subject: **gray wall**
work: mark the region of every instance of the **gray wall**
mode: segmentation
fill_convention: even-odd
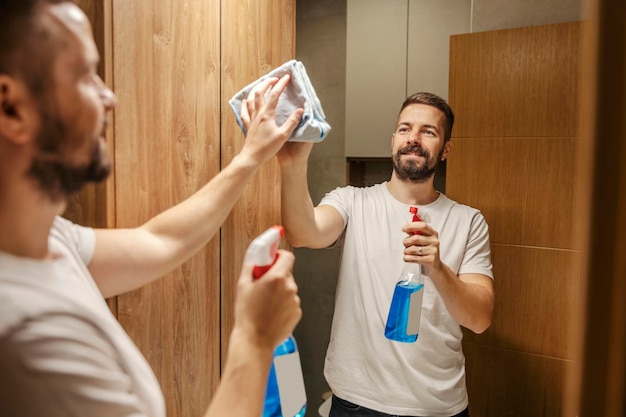
[[[346,53],[346,0],[296,0],[296,58],[303,62],[319,97],[332,129],[325,141],[315,145],[309,161],[309,187],[314,204],[318,203],[325,193],[346,183],[345,122]],[[334,304],[334,296],[339,264],[339,249],[317,250],[295,249],[296,261],[294,271],[302,299],[303,319],[294,332],[300,351],[308,399],[307,417],[318,416],[317,409],[322,402],[321,395],[329,389],[323,375],[324,358],[328,344]],[[584,3],[578,0],[473,0],[471,30],[474,32],[582,20],[584,12]]]
[[[317,204],[326,192],[345,184],[346,168],[344,139],[345,135],[346,25],[346,0],[297,0],[296,5],[297,14],[296,31],[296,59],[302,61],[319,98],[332,130],[324,141],[315,145],[309,160],[308,182],[313,203]],[[294,252],[296,256],[294,271],[302,301],[303,317],[294,334],[299,347],[308,399],[307,416],[318,416],[317,409],[322,402],[321,395],[329,389],[323,374],[324,359],[328,343],[334,305],[334,298],[339,262],[339,249],[312,250],[295,248]]]

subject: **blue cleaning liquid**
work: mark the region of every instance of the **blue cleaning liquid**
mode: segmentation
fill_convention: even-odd
[[[396,285],[393,296],[385,330],[385,335],[388,339],[401,342],[411,343],[416,341],[418,337],[419,321],[419,315],[421,311],[424,284],[411,281],[401,281]]]
[[[274,350],[274,359],[270,371],[265,398],[263,417],[304,417],[306,410],[306,399],[303,382],[301,379],[301,370],[298,353],[297,345],[294,338],[290,336]],[[293,379],[293,375],[287,375],[295,371],[300,373],[296,376],[297,381],[289,381],[283,384],[283,390],[296,388],[295,396],[288,399],[299,401],[296,407],[300,409],[295,414],[287,415],[283,415],[279,385],[281,379],[281,375],[285,375],[281,368],[287,366],[293,369],[287,371],[286,379]],[[288,355],[291,357],[290,361],[287,365],[280,359],[286,359]],[[288,406],[293,410],[293,403]],[[297,357],[297,363],[293,360]],[[287,386],[288,384],[293,386]]]

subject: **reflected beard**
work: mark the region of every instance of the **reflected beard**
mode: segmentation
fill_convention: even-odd
[[[82,189],[87,183],[104,181],[108,176],[111,169],[111,164],[104,148],[100,145],[100,141],[91,139],[94,144],[88,164],[77,165],[63,158],[59,150],[62,144],[69,137],[67,133],[68,129],[60,122],[44,115],[41,132],[37,139],[38,151],[27,174],[37,181],[40,189],[48,195],[52,201],[68,198]]]
[[[418,144],[413,145],[408,145],[398,150],[392,159],[393,165],[393,169],[399,179],[406,181],[424,182],[435,174],[441,158],[443,154],[443,148],[436,159],[433,159],[429,151],[423,148]],[[420,164],[414,160],[408,160],[402,161],[401,156],[410,153],[414,153],[425,158],[424,164]]]

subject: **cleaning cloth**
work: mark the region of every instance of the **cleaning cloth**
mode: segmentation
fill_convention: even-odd
[[[331,128],[325,120],[325,115],[319,100],[307,74],[304,66],[300,61],[290,60],[242,89],[229,100],[229,104],[235,115],[238,124],[245,134],[245,127],[240,116],[242,100],[247,98],[250,92],[257,84],[270,77],[281,77],[286,74],[290,74],[290,81],[279,98],[276,109],[276,123],[281,126],[297,108],[303,108],[304,112],[300,122],[288,140],[296,142],[319,142],[324,140]]]

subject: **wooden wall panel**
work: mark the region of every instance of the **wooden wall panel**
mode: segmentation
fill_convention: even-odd
[[[134,227],[191,195],[220,170],[220,94],[219,52],[220,48],[220,0],[190,1],[167,0],[156,3],[148,0],[136,1],[112,0],[114,88],[120,102],[116,110],[115,138],[116,214],[118,227]],[[118,298],[118,318],[153,367],[165,395],[168,417],[202,416],[219,379],[220,329],[219,296],[220,292],[219,235],[188,262],[164,278],[149,286]]]
[[[295,0],[229,0],[222,3],[222,19],[225,23],[222,32],[222,163],[225,167],[241,149],[244,139],[227,102],[241,88],[283,63],[295,57]],[[280,174],[277,162],[272,158],[259,172],[249,185],[222,228],[222,338],[223,353],[226,349],[233,322],[233,305],[236,283],[248,244],[268,227],[280,223]],[[246,22],[246,24],[232,24],[235,22]]]
[[[446,193],[464,203],[480,209],[485,216],[490,227],[490,242],[532,246],[563,248],[580,247],[580,242],[574,242],[571,223],[561,220],[572,219],[577,210],[572,203],[575,188],[573,178],[576,159],[576,139],[572,137],[549,138],[545,137],[521,137],[511,138],[485,136],[476,138],[452,138],[453,150],[449,157],[446,174],[450,179],[446,185]]]
[[[581,298],[580,278],[572,275],[571,266],[575,258],[581,255],[579,251],[537,248],[492,244],[492,259],[494,267],[496,299],[494,319],[490,328],[484,334],[478,335],[466,330],[464,340],[477,344],[483,344],[499,348],[564,359],[574,359],[570,344],[572,327],[576,324],[570,320],[574,313],[574,307]]]
[[[567,415],[615,417],[626,417],[626,264],[626,161],[626,49],[626,2],[611,0],[593,0],[588,3],[589,18],[585,26],[585,52],[584,91],[581,101],[585,116],[582,120],[578,187],[581,195],[586,196],[584,221],[580,236],[584,242],[584,255],[577,264],[583,271],[587,289],[580,338],[581,366],[570,376],[569,405]]]
[[[579,325],[577,312],[582,295],[580,275],[573,270],[573,264],[583,245],[575,238],[574,221],[582,210],[573,203],[581,199],[575,188],[577,146],[580,22],[451,36],[450,103],[457,117],[452,138],[453,149],[447,164],[446,192],[451,198],[479,209],[484,213],[490,228],[496,291],[496,302],[492,327],[480,336],[465,330],[464,350],[469,353],[467,373],[471,416],[558,416],[562,410],[565,366],[577,354],[569,344],[574,327]]]
[[[571,361],[561,360],[523,352],[500,349],[484,345],[476,345],[466,342],[463,347],[466,358],[467,380],[471,417],[486,417],[558,417],[562,415],[563,404],[562,400],[565,376],[574,365]]]
[[[452,36],[450,47],[451,56],[457,69],[450,71],[450,90],[449,101],[453,103],[457,118],[454,129],[454,137],[575,137],[578,117],[578,76],[580,69],[580,22],[559,24]],[[480,59],[480,66],[475,64]]]

